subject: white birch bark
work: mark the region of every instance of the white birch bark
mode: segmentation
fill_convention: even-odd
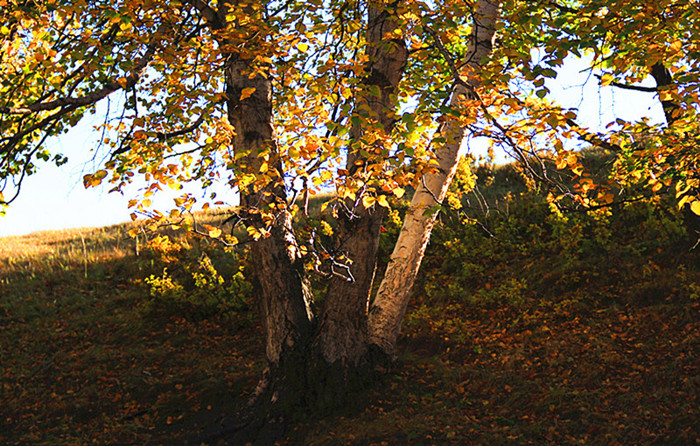
[[[369,314],[368,333],[369,343],[378,346],[384,353],[394,356],[401,323],[404,317],[409,298],[409,294],[422,260],[437,214],[428,211],[444,199],[457,168],[459,158],[462,152],[466,129],[462,127],[458,120],[450,120],[441,127],[439,134],[447,141],[436,150],[436,157],[440,168],[435,172],[424,175],[422,183],[417,189],[412,199],[385,275]],[[491,55],[495,33],[495,23],[498,18],[501,0],[478,0],[474,6],[474,24],[466,64],[467,72],[463,79],[467,85],[458,84],[453,88],[450,106],[454,109],[462,108],[466,99],[470,97],[473,90],[479,87],[477,72],[482,61]]]

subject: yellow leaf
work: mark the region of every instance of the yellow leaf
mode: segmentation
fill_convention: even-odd
[[[302,43],[304,42],[297,44],[297,49],[302,52],[306,52],[308,50],[309,46],[307,43]]]
[[[679,200],[678,204],[678,208],[681,209],[687,202],[691,202],[692,198],[691,197],[693,196],[689,195],[685,195]]]
[[[610,73],[605,73],[601,76],[600,81],[601,86],[606,86],[611,84],[614,79],[612,74]]]
[[[696,200],[697,201],[693,201],[690,206],[692,213],[693,211],[696,215],[700,215],[700,201]]]
[[[152,202],[150,199],[145,199],[142,201],[142,205],[145,207],[150,207]]]
[[[84,187],[88,188],[89,187],[95,187],[101,184],[102,179],[106,177],[107,173],[105,170],[100,170],[93,174],[86,174],[83,178]]]
[[[386,208],[390,208],[390,206],[387,200],[385,195],[381,195],[377,197],[376,202],[381,206]]]
[[[248,233],[254,240],[258,240],[261,236],[261,233],[255,228],[251,226],[248,226],[246,229]]]
[[[244,88],[241,93],[240,99],[241,101],[251,96],[256,90],[256,88],[254,87],[247,87],[249,88]]]
[[[370,195],[366,195],[362,197],[362,202],[363,204],[366,208],[370,208],[374,204],[376,200],[375,197],[369,196]]]
[[[392,191],[392,192],[397,198],[401,198],[405,193],[405,191],[404,189],[399,187],[395,187]]]
[[[209,237],[215,238],[219,237],[222,233],[222,231],[218,228],[211,228],[208,233]]]

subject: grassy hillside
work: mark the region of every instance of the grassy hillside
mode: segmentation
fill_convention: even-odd
[[[493,186],[483,183],[480,190],[493,204],[488,216],[473,209],[478,224],[458,212],[445,214],[435,233],[407,315],[395,370],[342,411],[301,420],[290,432],[286,444],[332,445],[477,444],[692,444],[699,438],[700,342],[700,260],[697,249],[690,252],[678,213],[656,201],[634,203],[612,212],[553,214],[544,199],[516,185],[498,191],[506,177],[518,184],[517,174],[493,172]],[[0,240],[0,444],[181,444],[233,412],[253,388],[260,372],[263,347],[252,300],[244,251],[232,254],[203,240],[141,233],[138,243],[127,234],[132,224],[106,228],[48,232]],[[387,250],[397,224],[388,223],[383,245]]]

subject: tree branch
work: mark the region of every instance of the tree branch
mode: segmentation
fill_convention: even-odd
[[[213,8],[206,2],[202,0],[190,0],[189,2],[201,15],[205,19],[207,23],[212,29],[217,30],[225,28],[225,24],[216,10]]]
[[[614,81],[609,84],[610,85],[618,88],[635,91],[646,92],[657,93],[659,88],[653,87],[648,87],[632,85],[622,83]],[[603,76],[596,74],[594,76],[600,81]]]
[[[204,122],[205,118],[205,112],[202,112],[195,122],[191,125],[175,131],[164,133],[159,132],[157,135],[158,140],[162,142],[167,139],[176,137],[184,135],[189,133],[197,129]]]
[[[156,40],[148,44],[147,50],[144,55],[133,68],[131,74],[125,78],[125,81],[108,83],[102,88],[84,96],[74,98],[70,97],[62,98],[46,102],[40,102],[18,107],[0,107],[0,113],[7,114],[18,114],[23,115],[32,114],[41,111],[47,111],[68,106],[74,108],[90,105],[95,103],[112,93],[120,89],[128,89],[133,87],[138,81],[143,74],[148,64],[154,56],[157,47]]]

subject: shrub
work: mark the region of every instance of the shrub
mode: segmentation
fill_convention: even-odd
[[[683,256],[685,233],[681,216],[668,201],[658,197],[638,201],[614,208],[583,212],[560,213],[549,204],[544,196],[526,188],[514,188],[515,192],[489,190],[488,184],[481,183],[480,192],[496,205],[487,212],[474,208],[444,213],[436,227],[417,284],[417,290],[434,302],[459,301],[475,307],[512,306],[544,306],[564,311],[568,308],[579,309],[611,304],[646,305],[661,303],[666,299],[673,299],[696,295],[691,280],[671,280],[684,263],[692,264],[693,252]],[[502,183],[498,175],[505,174],[513,183],[513,173],[505,168],[486,175],[494,185]]]
[[[193,319],[201,319],[233,312],[240,312],[246,310],[252,294],[253,287],[244,274],[245,266],[236,252],[219,253],[227,262],[222,262],[222,270],[227,269],[227,273],[222,273],[216,268],[209,255],[205,251],[200,252],[185,242],[172,242],[168,236],[158,236],[149,243],[148,247],[162,269],[160,273],[150,275],[144,279],[150,298],[146,305],[148,311],[176,314]]]

